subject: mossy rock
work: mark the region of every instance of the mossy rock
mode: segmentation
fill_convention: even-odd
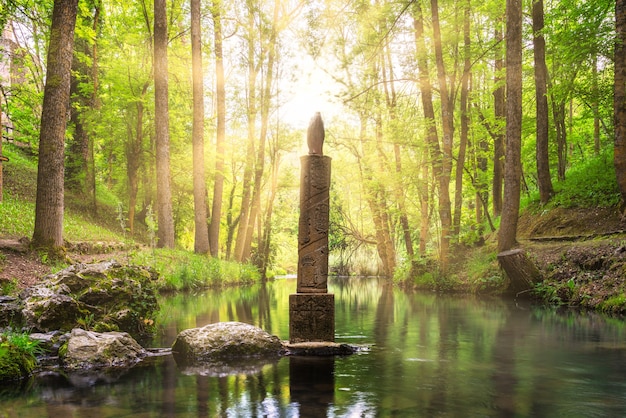
[[[32,354],[25,351],[9,341],[6,337],[0,337],[0,381],[4,381],[19,380],[29,376],[33,371],[37,364],[36,358]]]
[[[63,366],[67,369],[76,370],[108,369],[113,368],[130,368],[147,356],[147,352],[128,334],[123,332],[111,332],[99,333],[78,329],[73,329],[68,340],[59,351]]]
[[[210,324],[204,327],[185,330],[179,333],[172,347],[172,352],[179,365],[187,366],[220,360],[228,360],[261,357],[271,357],[280,355],[284,350],[280,339],[255,326],[238,322],[222,322],[214,324]]]
[[[21,297],[25,307],[23,312],[29,326],[40,331],[62,330],[67,331],[79,326],[91,328],[96,326],[100,330],[118,330],[127,332],[134,336],[145,334],[148,328],[145,323],[150,322],[158,309],[156,282],[158,276],[156,271],[139,266],[125,266],[113,261],[91,264],[76,264],[57,273],[46,276],[42,282],[22,292]]]

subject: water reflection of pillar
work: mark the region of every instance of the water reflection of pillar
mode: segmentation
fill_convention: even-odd
[[[334,357],[306,357],[294,356],[289,358],[290,364],[289,371],[290,381],[290,397],[291,403],[299,405],[299,416],[304,417],[324,417],[328,416],[328,409],[334,402],[334,368],[335,362]]]
[[[167,417],[175,417],[176,413],[176,393],[177,374],[178,372],[176,363],[172,356],[168,356],[164,362],[163,367],[163,393],[162,416]],[[176,324],[172,321],[165,329],[166,341],[174,341],[178,333],[177,331]]]
[[[196,376],[196,388],[197,414],[197,418],[207,418],[210,416],[209,409],[209,377],[200,375]],[[211,323],[218,322],[219,320],[219,313],[214,309],[213,311],[206,312],[196,315],[196,327],[201,327]],[[217,314],[217,319],[212,320],[216,314]]]

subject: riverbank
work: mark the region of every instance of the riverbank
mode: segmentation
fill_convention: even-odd
[[[154,249],[132,242],[127,243],[85,242],[68,243],[66,247],[66,259],[62,261],[46,259],[45,255],[29,249],[28,239],[0,239],[0,294],[10,294],[37,283],[48,274],[54,273],[69,265],[79,263],[89,263],[114,260],[124,264],[132,264],[150,267],[160,275],[156,285],[160,292],[198,290],[210,287],[247,285],[261,281],[260,271],[250,264],[230,262],[196,254],[190,251],[166,249]]]
[[[539,269],[544,279],[537,286],[534,296],[551,305],[566,306],[618,314],[626,314],[626,220],[621,216],[617,207],[610,208],[572,209],[557,208],[547,212],[535,211],[528,211],[521,216],[518,228],[521,246]]]
[[[572,209],[557,208],[549,211],[527,210],[521,215],[518,226],[519,243],[542,273],[543,281],[539,284],[531,296],[550,305],[575,307],[619,314],[626,314],[626,221],[621,217],[617,208]],[[163,252],[157,257],[155,252],[117,247],[113,244],[76,243],[68,248],[68,260],[85,263],[114,259],[122,262],[130,260],[154,267],[166,276],[161,288],[165,290],[179,290],[219,283],[221,277],[232,276],[236,278],[232,284],[248,284],[258,280],[252,267],[240,266],[220,267],[214,266],[207,269],[217,273],[216,280],[198,280],[196,276],[201,264],[207,264],[206,257],[197,262],[192,261],[174,262],[178,254]],[[437,290],[444,291],[486,293],[496,294],[504,290],[495,258],[495,246],[496,238],[495,233],[483,247],[465,249],[457,260],[454,276],[436,284]],[[0,240],[0,287],[5,293],[31,286],[47,274],[60,270],[63,266],[45,262],[39,254],[28,250],[27,240]],[[472,264],[490,264],[490,270],[480,283],[469,283],[467,276]],[[430,274],[432,282],[419,287],[433,287],[436,279]]]

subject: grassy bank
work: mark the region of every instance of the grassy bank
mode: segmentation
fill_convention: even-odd
[[[260,274],[253,265],[220,260],[181,249],[157,249],[150,246],[150,231],[146,226],[136,223],[137,233],[132,237],[126,230],[126,222],[115,198],[103,188],[98,188],[98,209],[96,214],[79,198],[67,191],[65,200],[64,225],[64,237],[67,243],[68,261],[51,260],[43,253],[23,254],[24,266],[21,270],[15,270],[0,283],[0,289],[18,290],[20,282],[33,282],[32,278],[18,277],[22,274],[42,274],[46,272],[55,272],[72,262],[100,260],[113,258],[122,263],[140,264],[154,268],[160,275],[158,286],[162,291],[178,291],[220,286],[249,284],[260,280]],[[32,237],[34,225],[37,161],[29,152],[10,144],[4,144],[2,153],[11,160],[3,165],[3,200],[0,204],[0,240],[15,240]],[[0,251],[0,272],[7,267],[7,263],[15,262],[16,253]],[[29,273],[27,266],[39,263],[38,267]]]

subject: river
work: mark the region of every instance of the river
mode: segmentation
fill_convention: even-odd
[[[41,375],[21,385],[0,386],[0,417],[99,417],[522,417],[585,417],[626,416],[626,330],[624,320],[589,313],[561,312],[504,299],[402,292],[375,278],[330,279],[329,291],[335,294],[336,318],[336,341],[363,346],[363,350],[351,356],[334,358],[285,358],[266,365],[250,375],[209,373],[194,375],[181,371],[170,357],[147,363],[121,375]],[[152,346],[169,346],[181,330],[220,321],[240,321],[254,324],[283,339],[288,339],[288,294],[295,292],[295,279],[281,279],[263,286],[163,297],[159,321],[162,327]]]

